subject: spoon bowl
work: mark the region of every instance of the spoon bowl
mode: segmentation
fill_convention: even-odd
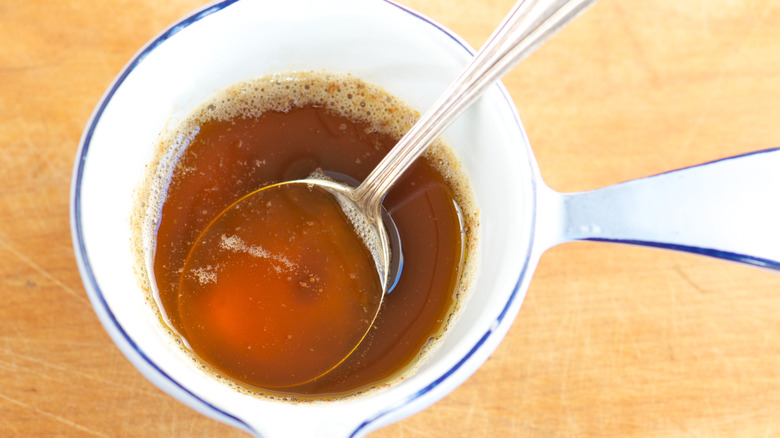
[[[192,244],[179,277],[178,312],[189,346],[203,358],[235,376],[253,376],[242,380],[260,387],[278,390],[311,382],[336,368],[357,349],[376,321],[390,280],[384,267],[395,265],[396,283],[400,273],[400,243],[398,231],[386,210],[375,220],[357,210],[353,200],[354,188],[319,174],[306,179],[282,182],[266,186],[241,197],[214,217]],[[390,247],[397,256],[395,262],[385,262]],[[234,298],[233,288],[251,301]],[[395,244],[384,242],[394,236]],[[295,342],[279,342],[284,337]]]

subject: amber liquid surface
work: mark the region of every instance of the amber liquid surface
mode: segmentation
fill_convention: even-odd
[[[317,169],[335,171],[362,180],[396,142],[395,138],[369,130],[367,126],[313,106],[282,112],[268,111],[258,116],[206,121],[181,157],[168,189],[157,234],[154,268],[160,299],[171,323],[186,339],[201,327],[202,334],[187,340],[196,354],[219,371],[239,382],[275,393],[303,396],[328,396],[346,394],[378,385],[409,365],[444,324],[452,307],[462,259],[462,226],[451,189],[444,177],[424,158],[418,159],[387,195],[384,204],[396,222],[402,238],[405,261],[399,284],[384,300],[375,322],[355,351],[340,365],[318,378],[299,385],[284,375],[274,377],[273,370],[316,361],[312,355],[264,356],[261,350],[283,351],[286,343],[302,339],[287,339],[296,324],[307,315],[300,299],[281,298],[264,302],[265,288],[247,287],[248,277],[236,270],[222,285],[218,274],[214,283],[208,268],[229,264],[234,267],[249,264],[248,251],[198,252],[191,249],[209,223],[227,207],[249,192],[276,182],[304,178]],[[351,320],[344,323],[354,332],[366,303],[354,304],[360,294],[330,295],[335,311]],[[214,248],[225,239],[247,250],[252,243],[226,229],[214,233]],[[344,346],[327,346],[328,339],[303,339],[307,351],[337,351]],[[295,228],[291,218],[279,218],[277,222],[259,226],[258,230]],[[218,300],[210,302],[192,291],[205,287],[221,289]],[[263,311],[273,315],[274,333],[263,332]],[[325,273],[298,272],[301,282],[329,275]],[[232,262],[219,258],[243,254],[244,259]],[[274,364],[258,371],[258,360]],[[253,314],[248,302],[265,309]],[[315,207],[304,215],[322,216]],[[330,232],[327,238],[339,240],[338,233]],[[361,277],[362,288],[371,281]],[[298,257],[293,249],[289,259]],[[363,263],[371,262],[367,253]]]

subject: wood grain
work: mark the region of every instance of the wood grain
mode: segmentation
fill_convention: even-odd
[[[553,249],[544,255],[519,316],[497,352],[472,378],[446,398],[421,413],[372,434],[376,437],[479,436],[730,437],[780,437],[780,275],[697,256],[606,244],[572,243]],[[94,315],[79,278],[71,246],[68,212],[70,174],[79,138],[95,104],[120,69],[143,44],[175,20],[203,4],[203,0],[110,0],[104,1],[0,0],[0,257],[0,437],[145,437],[149,436],[238,437],[246,434],[197,414],[148,383],[115,348]],[[651,2],[601,1],[506,77],[505,82],[521,113],[545,180],[558,191],[583,190],[780,144],[780,0],[658,0]],[[511,0],[404,0],[407,5],[443,23],[474,46],[481,45],[512,4]]]

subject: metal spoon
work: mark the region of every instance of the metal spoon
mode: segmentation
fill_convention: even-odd
[[[366,332],[372,327],[381,306],[382,297],[394,287],[401,273],[403,261],[401,239],[394,221],[382,206],[382,201],[388,191],[404,172],[443,130],[480,96],[482,92],[592,4],[596,0],[519,0],[501,24],[457,79],[360,184],[355,187],[354,181],[345,176],[326,172],[303,179],[278,183],[271,186],[277,188],[288,185],[303,185],[320,187],[335,197],[350,219],[374,258],[382,290],[372,319],[368,322]],[[329,372],[351,354],[364,337],[365,332],[358,343],[346,347],[342,360],[320,370],[314,370],[295,384],[305,383]],[[242,198],[256,196],[268,188],[262,188]],[[207,228],[218,222],[224,211]]]

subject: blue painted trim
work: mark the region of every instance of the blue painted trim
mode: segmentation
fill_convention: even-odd
[[[775,270],[780,270],[780,262],[772,260],[732,252],[692,246],[648,241],[621,239],[589,238],[582,240],[592,241],[614,243],[619,243],[650,247],[692,253],[757,266]]]
[[[780,147],[775,148],[771,148],[760,150],[748,152],[740,155],[731,156],[715,160],[708,162],[662,172],[660,173],[641,178],[642,179],[653,178],[659,176],[675,173],[683,170],[690,169],[703,166],[706,166],[717,163],[730,161],[733,160],[756,155],[760,155],[780,151]]]

